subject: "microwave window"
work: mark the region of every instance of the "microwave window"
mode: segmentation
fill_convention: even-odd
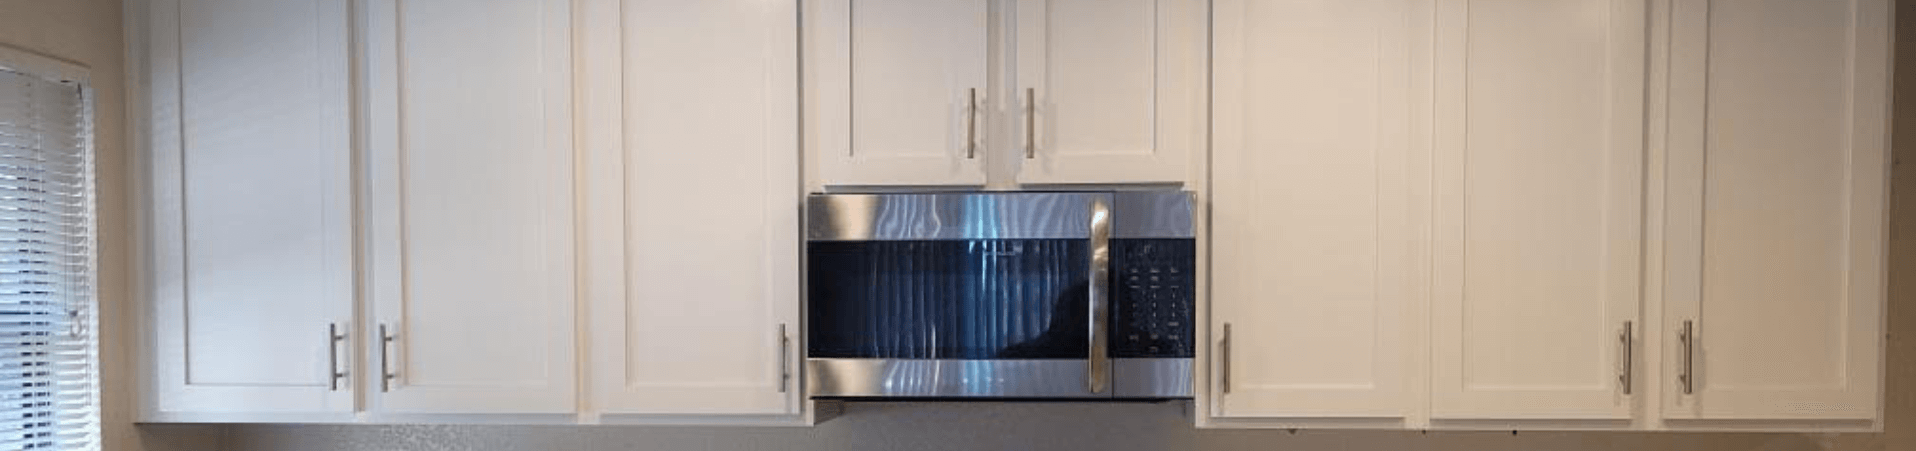
[[[960,240],[809,242],[809,356],[817,358],[955,359],[1084,359],[1088,352],[1088,249],[1084,239],[980,239]]]

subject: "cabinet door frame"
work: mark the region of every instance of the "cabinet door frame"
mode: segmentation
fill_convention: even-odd
[[[1585,386],[1505,386],[1473,384],[1467,375],[1465,270],[1468,172],[1466,81],[1469,71],[1469,1],[1438,2],[1436,57],[1436,121],[1434,129],[1434,251],[1431,329],[1431,417],[1433,424],[1452,423],[1468,428],[1472,421],[1617,421],[1620,428],[1638,415],[1633,394],[1625,395],[1615,381],[1623,368],[1618,337],[1627,322],[1642,325],[1642,240],[1646,147],[1644,132],[1648,0],[1588,0],[1604,2],[1611,17],[1606,67],[1611,85],[1606,175],[1604,235],[1608,241],[1601,266],[1606,276],[1601,281],[1604,308],[1601,331],[1586,338],[1601,350],[1603,375],[1590,375],[1591,380],[1609,382]]]
[[[1015,64],[1016,73],[1003,78],[1010,94],[992,109],[1007,116],[1005,122],[1018,137],[998,141],[1013,144],[993,155],[1018,161],[1017,182],[1025,184],[1171,183],[1188,183],[1192,156],[1207,146],[1208,80],[1211,2],[1190,0],[1136,0],[1149,10],[1153,29],[1146,30],[1152,43],[1151,79],[1154,85],[1149,96],[1151,143],[1143,148],[1061,151],[1054,132],[1061,109],[1053,97],[1051,64],[1057,56],[1051,53],[1051,3],[1064,0],[1013,0],[1014,12],[1006,15],[1002,29],[1014,30],[1005,41],[1014,57],[1006,59]],[[1027,93],[1036,94],[1036,105]]]
[[[542,148],[527,150],[547,152],[554,162],[539,177],[551,199],[538,214],[544,220],[545,274],[538,274],[543,299],[525,299],[550,315],[547,323],[533,326],[538,333],[527,338],[543,341],[544,379],[538,383],[506,386],[452,384],[429,386],[412,383],[409,376],[414,344],[408,330],[409,290],[406,155],[403,71],[408,63],[401,49],[401,0],[360,0],[362,27],[363,101],[362,110],[366,162],[366,277],[369,321],[359,331],[366,343],[368,370],[362,372],[374,413],[403,422],[414,415],[465,414],[575,414],[578,402],[576,356],[575,211],[574,78],[573,24],[576,0],[535,0],[550,12],[541,16],[541,95],[543,100]],[[382,347],[381,326],[397,340]],[[396,375],[388,384],[381,379],[390,370]],[[472,330],[483,334],[485,325],[474,324]]]
[[[856,143],[854,61],[857,41],[854,18],[857,0],[803,0],[803,45],[805,149],[808,157],[815,160],[816,174],[809,186],[839,186],[846,187],[919,185],[980,186],[987,182],[987,162],[995,156],[990,135],[993,112],[991,77],[988,71],[990,27],[989,5],[997,0],[943,0],[978,4],[977,47],[974,54],[976,67],[966,78],[975,78],[973,86],[952,86],[945,109],[952,115],[945,121],[951,138],[945,140],[949,147],[936,156],[898,157],[860,153]],[[968,127],[975,147],[968,157],[964,142]],[[975,104],[967,104],[966,95],[973,95]]]
[[[713,321],[765,322],[759,341],[767,355],[759,372],[744,384],[705,380],[644,384],[631,379],[631,353],[644,351],[631,346],[634,325],[628,323],[633,303],[742,302],[736,299],[646,298],[632,291],[633,253],[684,237],[637,235],[630,230],[631,216],[654,213],[634,210],[630,156],[639,152],[686,152],[694,149],[679,147],[641,149],[633,140],[631,103],[649,99],[625,90],[657,89],[659,84],[632,81],[634,72],[656,63],[632,59],[633,33],[627,32],[630,2],[658,0],[590,0],[585,25],[585,118],[589,128],[585,136],[585,238],[595,245],[584,248],[587,339],[589,360],[586,368],[592,411],[618,422],[669,423],[688,418],[699,424],[772,424],[798,422],[803,390],[799,376],[803,354],[800,315],[800,171],[797,1],[758,8],[765,37],[760,44],[765,55],[762,80],[767,106],[760,121],[746,121],[763,127],[764,146],[756,151],[763,160],[765,189],[761,194],[763,213],[766,249],[759,264],[765,274],[763,298],[753,299],[757,318],[709,318]],[[650,195],[697,199],[701,193],[695,190],[681,193],[650,191]],[[703,239],[694,239],[678,250],[697,252]],[[721,353],[750,350],[707,348],[702,352]],[[671,343],[681,347],[700,347],[701,342]],[[731,205],[714,205],[710,208],[739,208]],[[723,149],[734,154],[750,150]]]
[[[324,277],[328,279],[326,317],[314,319],[316,323],[331,323],[344,338],[331,346],[334,355],[312,354],[315,361],[333,360],[317,366],[349,374],[334,386],[328,382],[300,385],[195,383],[190,376],[188,309],[192,299],[185,282],[189,274],[185,167],[187,150],[184,96],[185,55],[181,34],[183,0],[157,0],[139,8],[129,8],[127,17],[144,36],[131,50],[133,71],[141,72],[129,94],[149,96],[129,103],[136,108],[145,100],[145,120],[132,122],[145,132],[147,182],[151,188],[148,233],[141,238],[146,242],[151,272],[146,278],[150,321],[142,321],[152,345],[145,359],[152,395],[146,395],[142,413],[147,421],[270,421],[347,422],[358,406],[353,329],[356,302],[353,161],[350,124],[349,9],[345,2],[315,0],[318,56],[337,70],[319,73],[319,90],[336,94],[332,101],[317,105],[325,122],[314,125],[329,132],[325,147],[338,151],[312,170],[330,174],[321,188],[327,192],[321,227],[327,229]],[[327,330],[316,327],[312,330],[291,331],[323,344]],[[313,376],[323,382],[324,373]]]
[[[1667,215],[1667,283],[1664,294],[1662,374],[1655,375],[1662,391],[1661,414],[1673,427],[1710,426],[1709,420],[1774,420],[1800,422],[1833,422],[1840,427],[1857,421],[1881,423],[1882,402],[1888,240],[1886,236],[1889,181],[1890,53],[1893,30],[1891,1],[1883,0],[1845,0],[1849,7],[1849,121],[1848,148],[1845,265],[1846,317],[1842,318],[1845,374],[1851,383],[1838,387],[1726,387],[1710,383],[1710,314],[1706,306],[1705,266],[1708,158],[1710,144],[1709,117],[1712,33],[1711,0],[1671,0],[1671,49]],[[1692,320],[1694,392],[1686,393],[1677,377],[1684,372],[1684,346],[1676,331]]]
[[[1230,371],[1242,372],[1246,363],[1259,358],[1282,362],[1290,352],[1326,352],[1292,343],[1254,341],[1254,318],[1232,317],[1248,309],[1236,305],[1263,303],[1256,290],[1236,290],[1218,283],[1218,274],[1232,267],[1255,267],[1266,259],[1236,250],[1244,237],[1225,237],[1220,231],[1243,226],[1225,222],[1245,213],[1218,211],[1258,201],[1233,199],[1257,193],[1231,193],[1245,187],[1244,176],[1224,176],[1244,164],[1238,154],[1279,151],[1313,152],[1322,150],[1303,146],[1286,149],[1254,148],[1243,136],[1260,125],[1245,120],[1247,82],[1242,74],[1252,49],[1247,47],[1253,25],[1247,24],[1244,9],[1260,0],[1222,0],[1215,2],[1215,61],[1217,65],[1214,166],[1209,176],[1213,211],[1210,216],[1212,294],[1210,332],[1213,352],[1219,352],[1224,324],[1236,322],[1231,345],[1233,355],[1214,357],[1211,398],[1210,421],[1222,425],[1248,421],[1257,426],[1272,426],[1274,422],[1305,426],[1402,428],[1417,420],[1422,411],[1420,353],[1418,319],[1426,301],[1420,258],[1429,254],[1425,237],[1427,202],[1413,186],[1428,185],[1428,143],[1416,137],[1418,129],[1428,131],[1429,87],[1429,79],[1430,3],[1422,0],[1392,0],[1387,10],[1396,14],[1379,20],[1377,38],[1378,99],[1389,104],[1379,106],[1374,171],[1377,180],[1375,281],[1372,287],[1376,312],[1371,325],[1376,331],[1372,351],[1373,379],[1368,383],[1298,383],[1287,385],[1256,386],[1242,373],[1229,376],[1234,382],[1229,393],[1222,392],[1226,359],[1235,359]],[[1265,223],[1264,233],[1280,234],[1291,228],[1281,223]],[[1225,261],[1236,255],[1244,260]],[[1321,324],[1330,329],[1341,325]]]

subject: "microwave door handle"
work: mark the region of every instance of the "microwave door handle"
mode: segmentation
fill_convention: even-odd
[[[1109,384],[1111,362],[1107,354],[1107,326],[1109,314],[1108,295],[1111,223],[1110,207],[1104,199],[1099,198],[1092,200],[1090,216],[1088,304],[1089,347],[1087,388],[1093,394],[1104,393]]]

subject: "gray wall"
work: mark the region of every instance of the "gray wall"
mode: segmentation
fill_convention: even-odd
[[[228,426],[158,425],[140,427],[140,446],[153,451],[403,451],[468,450],[472,451],[567,450],[959,450],[1089,449],[1102,450],[1425,450],[1448,451],[1537,450],[1583,451],[1626,450],[1808,451],[1813,450],[1916,450],[1916,362],[1908,338],[1916,334],[1916,222],[1916,171],[1900,165],[1895,170],[1896,203],[1892,231],[1887,425],[1885,434],[1804,435],[1796,434],[1617,433],[1422,433],[1398,431],[1345,431],[1195,430],[1187,404],[854,404],[841,416],[814,428],[391,426],[242,425]],[[1896,131],[1898,160],[1916,156],[1916,0],[1899,0],[1898,71],[1905,82],[1897,86]],[[0,5],[23,2],[49,4],[75,0],[0,0]],[[0,19],[9,10],[0,6]]]

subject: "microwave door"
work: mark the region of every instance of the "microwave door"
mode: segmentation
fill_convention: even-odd
[[[808,389],[814,397],[861,398],[1110,398],[1112,391],[1107,345],[1110,219],[1110,196],[1097,193],[864,195],[817,196],[810,200],[808,240]]]

